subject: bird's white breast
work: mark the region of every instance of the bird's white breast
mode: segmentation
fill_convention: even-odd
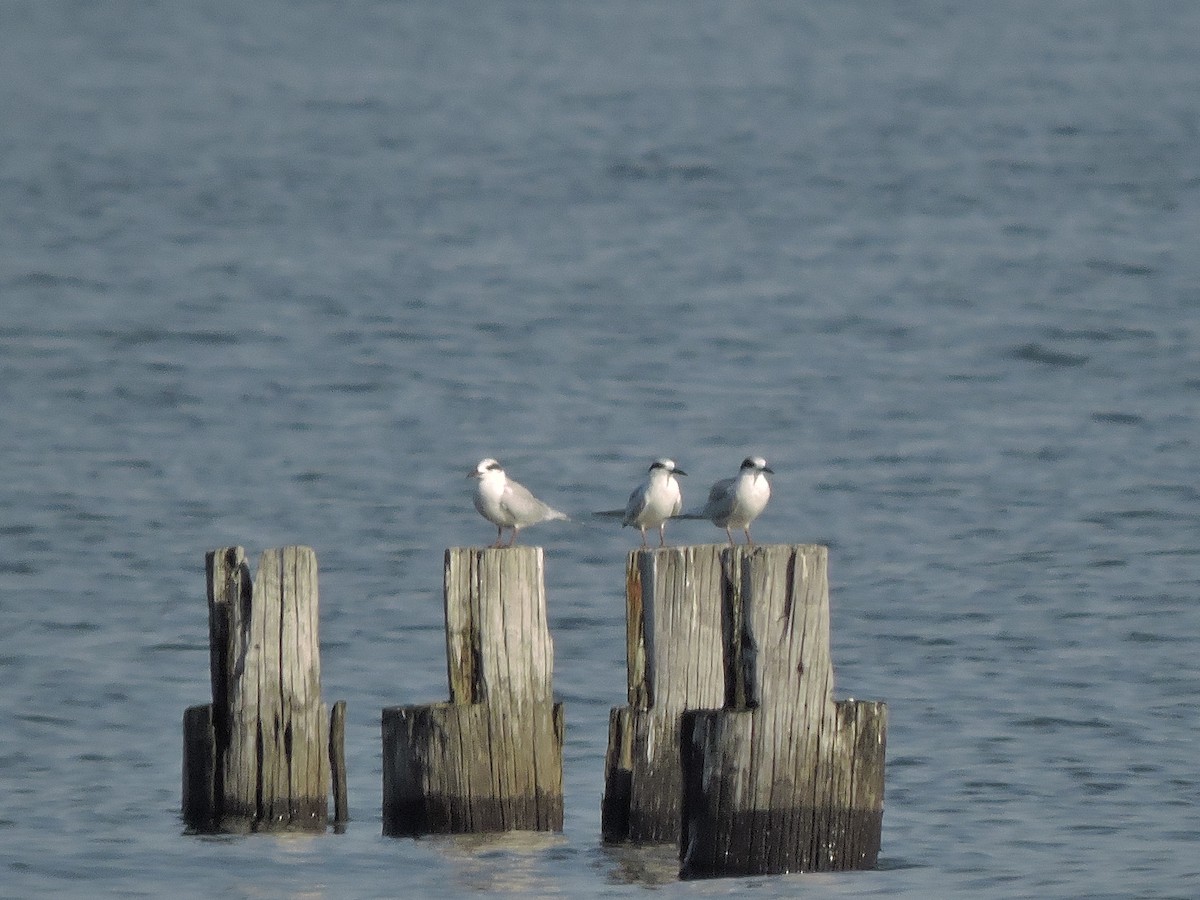
[[[474,504],[478,512],[486,519],[498,526],[510,526],[514,524],[512,515],[503,507],[501,502],[504,494],[506,479],[504,474],[500,472],[487,472],[479,477],[474,496]]]
[[[625,524],[640,527],[656,527],[668,518],[678,513],[681,505],[681,494],[678,482],[670,473],[656,471],[651,476],[647,484],[632,497],[625,517]]]
[[[725,523],[719,523],[735,528],[744,528],[763,511],[770,497],[770,485],[765,476],[759,472],[739,476],[736,482],[731,506]]]

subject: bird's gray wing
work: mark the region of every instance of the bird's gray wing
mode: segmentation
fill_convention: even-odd
[[[710,516],[726,511],[731,505],[734,492],[735,479],[731,478],[716,482],[710,490],[704,512]]]
[[[518,482],[508,479],[500,501],[503,508],[519,522],[525,524],[530,524],[541,519],[547,507],[526,488]]]
[[[518,482],[508,478],[500,503],[522,525],[530,525],[550,519],[567,519],[566,514],[554,509],[538,499],[526,488]]]
[[[645,508],[648,490],[646,485],[641,485],[631,492],[624,512],[623,525],[631,525],[633,521]]]
[[[683,520],[711,519],[714,515],[720,514],[731,502],[732,492],[736,479],[732,478],[716,482],[710,489],[707,501],[701,509],[680,513],[676,513],[674,517]]]

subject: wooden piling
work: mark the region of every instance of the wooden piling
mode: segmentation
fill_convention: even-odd
[[[184,718],[183,818],[189,829],[196,831],[241,832],[282,829],[325,829],[332,767],[335,781],[345,786],[343,730],[332,736],[328,708],[321,702],[316,555],[310,548],[296,546],[264,551],[253,581],[242,547],[228,547],[206,555],[210,638],[210,672],[213,704],[188,708]],[[335,706],[336,715],[344,718],[344,702]],[[344,792],[336,814],[340,817],[345,811]]]
[[[728,689],[725,676],[722,607],[719,601],[723,577],[721,557],[708,546],[636,550],[630,553],[626,568],[628,706],[611,710],[601,828],[604,840],[645,843],[676,842],[679,836],[681,804],[681,776],[679,760],[680,715],[687,709],[723,707]]]
[[[726,620],[733,625],[726,644],[735,660],[733,680],[745,683],[733,693],[747,697],[746,705],[689,712],[683,717],[681,747],[684,792],[680,851],[682,877],[696,877],[871,868],[877,863],[882,823],[886,711],[883,702],[833,701],[834,678],[830,652],[827,552],[823,546],[768,546],[726,552]]]
[[[833,700],[826,549],[812,545],[743,547],[707,546],[638,551],[630,556],[628,584],[629,707],[612,710],[601,830],[606,840],[679,840],[683,877],[865,868],[875,865],[881,832],[886,709],[883,703]]]
[[[383,767],[383,831],[391,836],[519,830],[560,831],[563,819],[562,760],[564,726],[562,705],[552,702],[553,647],[547,621],[542,548],[521,546],[501,549],[451,548],[445,554],[444,593],[450,702],[429,705],[385,708],[382,715]]]
[[[345,727],[347,706],[345,700],[339,700],[334,704],[330,717],[329,742],[328,746],[334,810],[334,823],[338,826],[344,825],[349,819],[346,760],[345,755]]]

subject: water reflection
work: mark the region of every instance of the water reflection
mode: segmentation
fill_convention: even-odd
[[[607,879],[609,883],[650,887],[656,887],[679,881],[679,851],[675,844],[640,846],[619,844],[602,846],[602,858],[605,866],[608,870]]]
[[[567,849],[567,839],[560,833],[516,831],[499,833],[441,836],[426,838],[446,860],[457,888],[467,892],[512,894],[533,897],[545,897],[562,895],[563,881],[555,863],[571,853]]]

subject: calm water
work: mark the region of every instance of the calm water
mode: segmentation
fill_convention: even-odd
[[[1200,486],[1200,6],[1191,3],[803,4],[239,4],[4,2],[0,19],[0,895],[383,897],[396,895],[681,896],[1195,896],[1200,893]],[[566,833],[462,840],[389,840],[380,835],[379,709],[446,697],[440,599],[442,549],[492,538],[470,503],[466,471],[487,454],[554,504],[575,512],[619,506],[655,455],[673,455],[690,473],[684,496],[694,500],[753,451],[778,472],[756,538],[830,545],[837,695],[887,700],[891,721],[881,868],[869,873],[676,884],[672,854],[601,848],[598,815],[608,708],[623,702],[623,564],[634,535],[587,521],[527,532],[545,546],[559,696],[568,704]],[[324,696],[350,702],[351,825],[343,836],[206,839],[184,836],[178,815],[182,709],[208,697],[203,552],[224,544],[315,546],[321,561]],[[676,522],[674,541],[714,541],[711,525]]]

